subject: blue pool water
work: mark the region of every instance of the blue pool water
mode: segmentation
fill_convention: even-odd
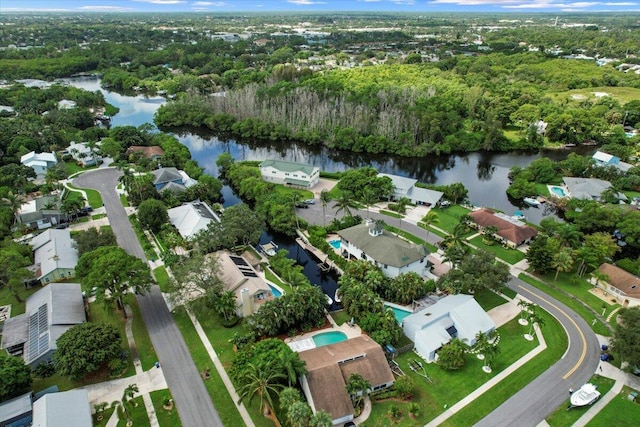
[[[327,345],[336,343],[347,340],[347,336],[343,332],[337,331],[329,331],[331,332],[326,332],[314,335],[312,338],[316,346],[319,347]]]
[[[630,138],[634,136],[635,136],[635,134],[631,132],[625,132],[626,137]]]
[[[401,325],[404,318],[412,314],[410,311],[405,310],[395,307],[389,305],[385,305],[386,307],[391,308],[397,321]]]
[[[271,285],[269,285],[270,288],[273,295],[273,296],[277,298],[282,296],[282,292],[278,289],[275,287]]]
[[[555,186],[551,186],[553,187],[549,187],[551,192],[556,195],[560,197],[566,197],[566,194],[563,188]]]
[[[340,249],[341,245],[341,241],[339,240],[332,240],[328,242],[332,247],[336,249]]]

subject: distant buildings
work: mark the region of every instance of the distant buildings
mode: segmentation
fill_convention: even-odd
[[[393,278],[405,273],[414,272],[422,276],[430,276],[429,270],[430,264],[427,258],[428,252],[424,247],[413,244],[383,229],[380,223],[375,222],[368,224],[361,224],[338,231],[341,241],[341,247],[353,258],[365,260],[381,268],[382,273],[387,277]]]
[[[415,179],[389,174],[380,173],[377,177],[386,177],[390,178],[394,186],[393,200],[398,200],[405,197],[409,199],[414,204],[430,206],[434,206],[441,200],[443,193],[441,192],[427,189],[416,186],[417,180]]]
[[[58,338],[71,327],[86,321],[83,299],[79,283],[52,283],[33,294],[26,300],[26,312],[17,316],[5,320],[0,348],[5,349],[10,356],[22,356],[26,364],[33,369],[42,363],[47,363],[51,362],[53,354],[57,348],[56,343]]]
[[[320,176],[320,172],[319,168],[311,165],[297,163],[278,160],[265,160],[259,165],[262,178],[264,181],[278,184],[282,184],[293,187],[306,189],[310,189],[318,183]]]
[[[37,280],[43,285],[53,282],[63,281],[75,276],[75,270],[78,260],[78,254],[77,250],[74,246],[70,235],[70,231],[65,229],[49,229],[40,234],[32,239],[30,243],[33,249],[34,253],[35,264],[31,267],[34,270]]]
[[[170,223],[175,226],[179,233],[184,239],[189,240],[202,230],[205,230],[212,221],[220,222],[220,219],[206,203],[198,201],[193,201],[171,209],[167,211]]]
[[[489,334],[497,327],[493,321],[480,306],[471,295],[458,294],[445,297],[434,304],[404,318],[402,325],[405,335],[414,342],[414,350],[428,361],[436,361],[436,352],[453,338],[457,338],[469,345],[474,345],[476,341],[476,334],[480,332]]]
[[[351,374],[359,374],[372,385],[372,391],[391,387],[394,383],[395,379],[380,345],[365,335],[337,343],[319,347],[298,353],[300,358],[306,363],[307,374],[302,377],[300,381],[304,394],[314,413],[322,409],[330,414],[334,425],[340,425],[354,418],[354,409],[350,398],[345,389],[347,381]]]
[[[497,227],[497,235],[505,245],[513,248],[529,242],[539,233],[536,229],[518,220],[501,213],[495,212],[486,208],[482,208],[469,213],[473,223],[472,225],[481,230],[491,227]]]
[[[596,165],[602,167],[614,167],[622,172],[626,172],[633,167],[633,165],[621,161],[619,157],[611,155],[605,152],[601,151],[597,151],[592,157]]]
[[[84,167],[92,166],[96,166],[103,159],[99,154],[99,148],[97,147],[98,143],[93,147],[91,143],[85,142],[81,143],[77,143],[72,141],[69,146],[67,150],[68,152],[77,163]]]
[[[21,163],[26,166],[31,168],[35,171],[37,176],[36,179],[44,179],[48,170],[57,164],[55,153],[35,153],[35,151],[31,151],[30,153],[21,156]]]

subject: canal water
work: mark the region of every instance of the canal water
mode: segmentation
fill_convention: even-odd
[[[569,154],[570,150],[547,151],[536,153],[511,152],[507,153],[478,152],[445,156],[427,156],[420,158],[407,158],[332,150],[323,146],[313,147],[287,142],[270,142],[240,141],[222,138],[200,130],[181,130],[174,135],[189,148],[192,156],[207,173],[214,176],[218,175],[216,160],[221,153],[229,153],[237,160],[261,160],[269,158],[312,164],[325,171],[333,172],[368,166],[372,166],[381,172],[410,177],[429,184],[449,184],[461,181],[468,190],[470,202],[474,205],[498,209],[510,215],[519,210],[523,212],[529,222],[537,224],[546,216],[556,217],[556,211],[548,205],[538,208],[528,206],[521,201],[509,198],[505,191],[509,185],[508,172],[514,166],[526,167],[534,160],[543,156],[555,161],[563,160]],[[167,101],[161,96],[132,95],[128,96],[100,88],[100,81],[95,78],[72,78],[62,80],[74,86],[93,91],[99,90],[104,94],[106,101],[120,109],[119,113],[112,118],[111,126],[153,124],[153,117],[158,108]],[[291,257],[304,267],[304,272],[311,282],[322,287],[326,294],[333,298],[337,286],[335,277],[321,272],[314,257],[302,249],[292,240],[264,232],[259,243],[275,241],[281,249],[287,249]],[[222,191],[226,207],[241,202],[229,186],[225,186]],[[595,147],[580,147],[573,150],[583,154],[591,154]]]

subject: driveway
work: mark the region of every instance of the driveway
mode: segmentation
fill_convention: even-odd
[[[172,393],[179,412],[183,427],[219,427],[223,426],[204,385],[199,373],[188,351],[186,344],[169,311],[157,285],[153,285],[150,292],[144,295],[137,295],[137,299],[153,345],[162,365],[166,381]],[[110,223],[119,245],[129,253],[147,262],[144,252],[135,234],[115,189],[122,172],[112,168],[105,168],[86,172],[73,180],[75,187],[97,189],[101,194]]]

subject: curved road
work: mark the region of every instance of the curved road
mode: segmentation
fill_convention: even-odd
[[[137,299],[153,345],[162,364],[165,378],[178,408],[183,427],[222,427],[223,425],[192,359],[183,338],[172,317],[161,294],[158,286],[154,285],[146,295],[137,295]],[[115,190],[122,172],[112,168],[105,168],[86,172],[73,180],[73,184],[78,187],[98,190],[101,194],[110,223],[119,245],[129,253],[147,262],[144,252],[129,221],[126,213]]]
[[[568,391],[570,387],[576,390],[580,387],[596,372],[599,361],[600,347],[596,336],[588,324],[578,315],[566,306],[545,293],[515,277],[511,276],[508,286],[524,297],[539,305],[555,317],[562,325],[568,335],[569,346],[563,357],[543,373],[476,424],[480,427],[534,427],[542,421],[569,397]],[[411,222],[403,221],[375,212],[368,213],[372,219],[381,219],[390,224],[426,240],[430,243],[436,245],[442,240],[439,236],[427,232]],[[323,212],[321,204],[317,203],[305,209],[297,209],[298,215],[313,224],[323,224],[324,221],[329,222],[335,217],[335,210],[330,202],[326,208],[326,216],[323,220]],[[359,215],[366,219],[367,212],[360,209]]]

